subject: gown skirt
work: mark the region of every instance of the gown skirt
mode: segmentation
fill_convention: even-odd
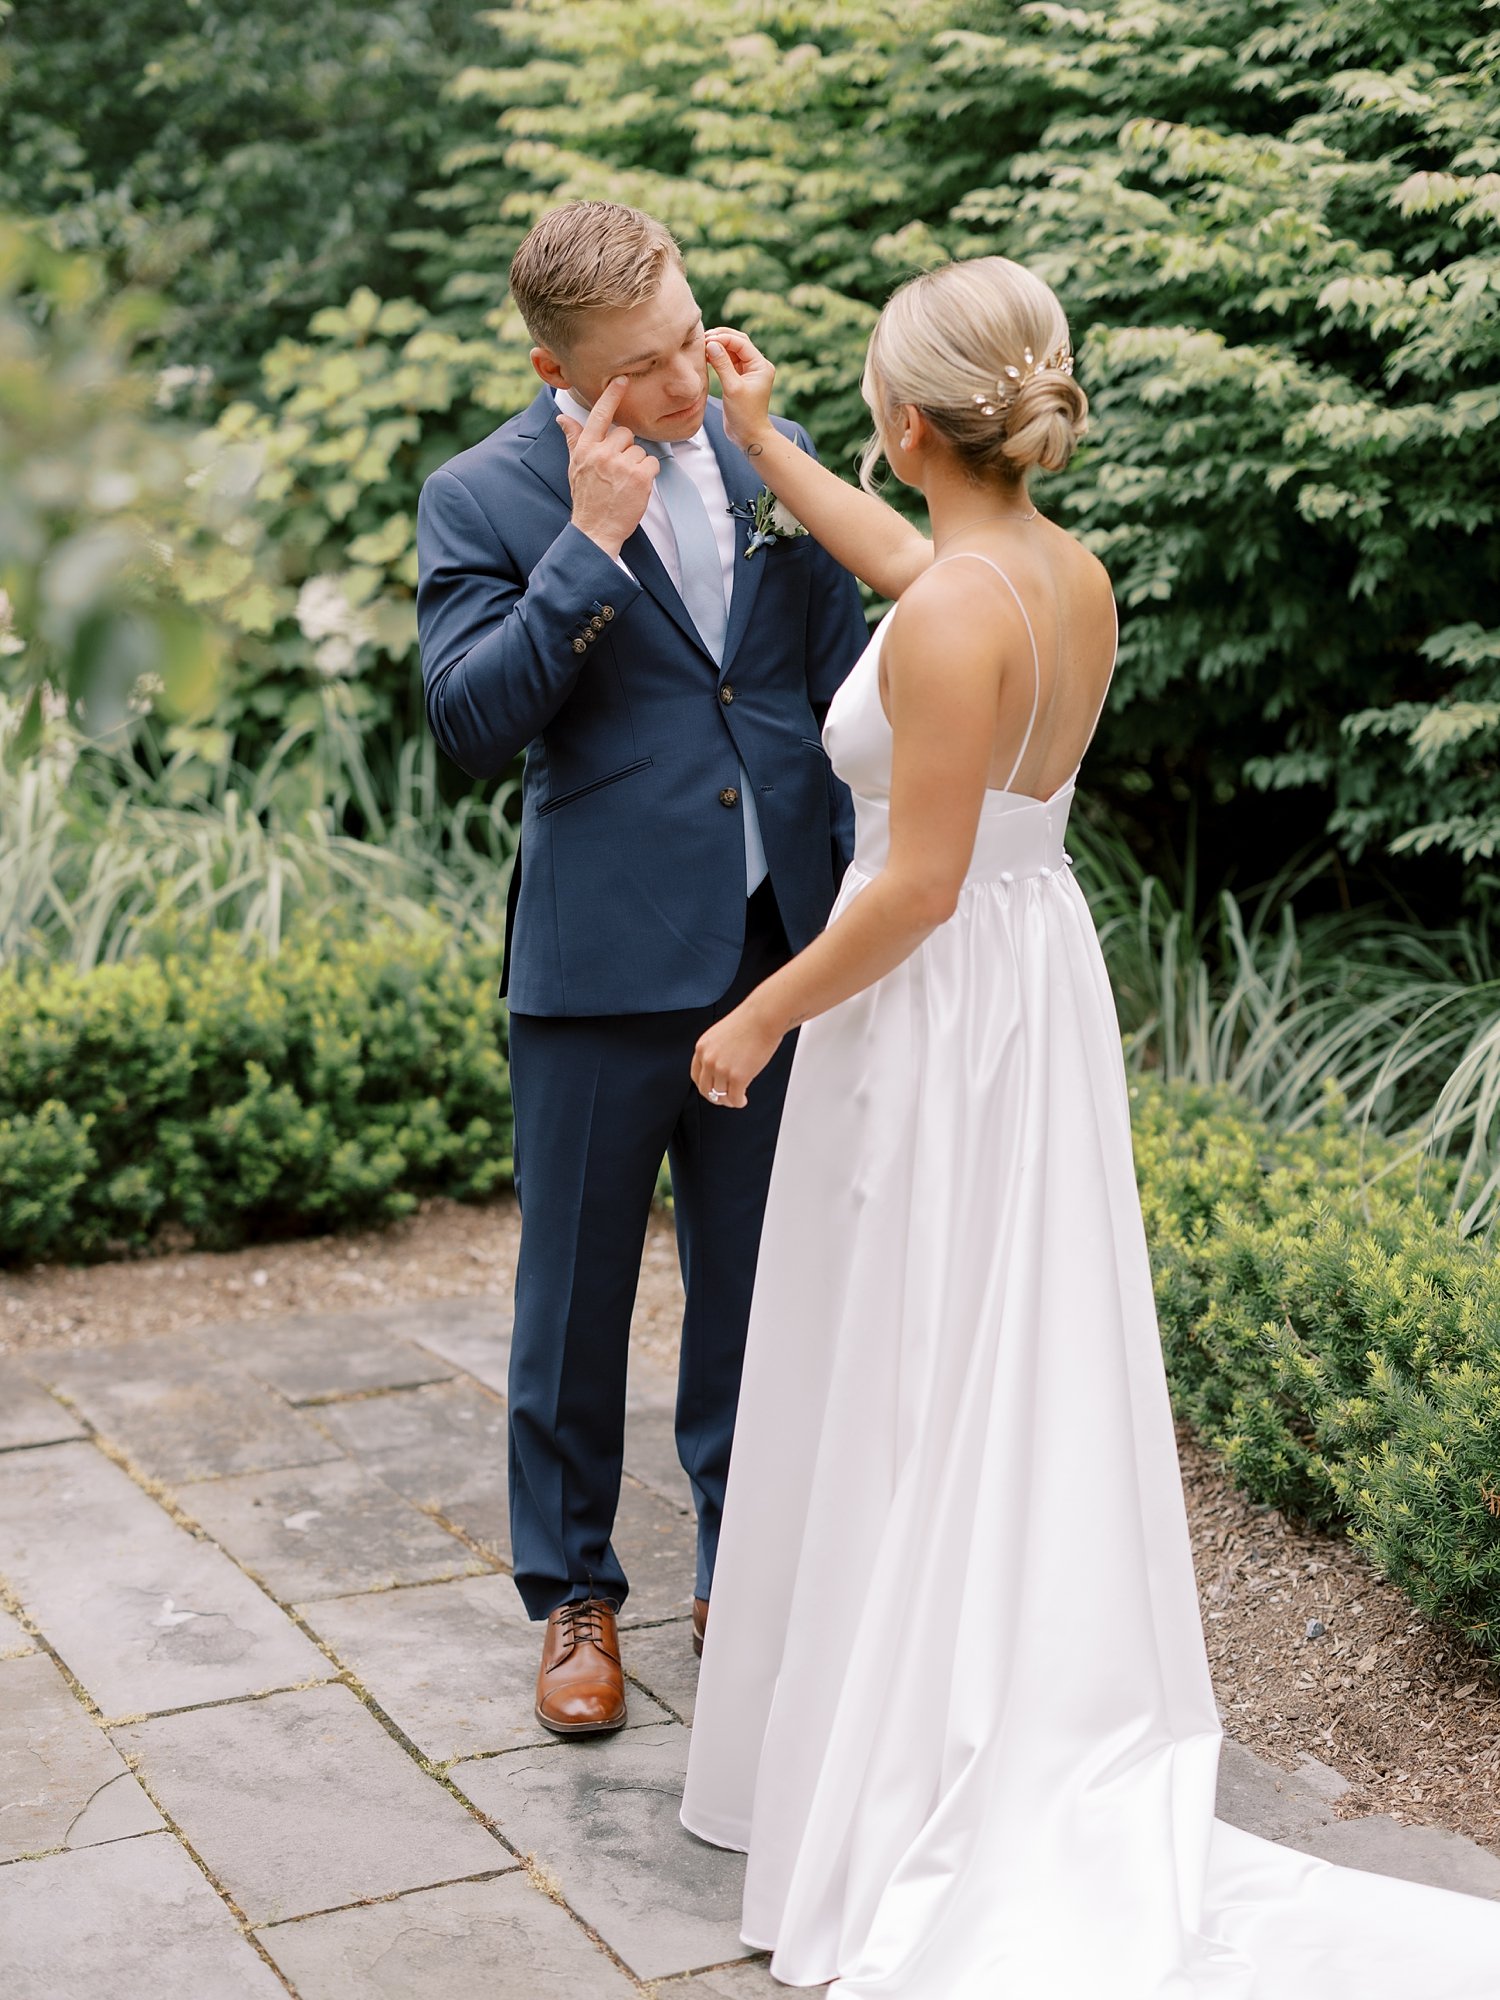
[[[1500,1904],[1337,1867],[1253,1837],[1214,1819],[1220,1728],[1208,1670],[1137,1188],[1118,1021],[1094,924],[1063,847],[1074,781],[1049,800],[990,791],[957,912],[891,975],[801,1029],[767,1206],[682,1817],[703,1840],[748,1852],[742,1933],[791,1987],[834,1982],[836,2000],[1500,2000]],[[880,631],[832,704],[824,741],[855,798],[858,843],[834,916],[878,874],[888,848],[889,733],[877,692]]]

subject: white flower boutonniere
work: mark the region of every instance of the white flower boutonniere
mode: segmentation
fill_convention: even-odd
[[[770,547],[779,541],[805,536],[809,531],[766,487],[751,500],[732,504],[728,509],[729,514],[750,524],[750,534],[744,554],[747,560],[760,549]]]

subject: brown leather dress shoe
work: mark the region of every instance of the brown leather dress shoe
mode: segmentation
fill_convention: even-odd
[[[694,1653],[701,1657],[703,1649],[709,1606],[709,1600],[694,1597],[692,1622],[693,1630],[692,1642]]]
[[[615,1606],[605,1599],[589,1599],[560,1605],[548,1618],[537,1684],[535,1714],[539,1723],[557,1735],[581,1735],[616,1731],[626,1723],[626,1703]]]

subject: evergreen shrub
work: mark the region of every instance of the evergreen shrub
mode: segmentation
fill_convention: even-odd
[[[1390,1141],[1350,1131],[1333,1099],[1325,1122],[1310,1133],[1281,1134],[1227,1093],[1140,1082],[1131,1085],[1137,1163],[1169,1379],[1177,1409],[1250,1494],[1332,1530],[1345,1529],[1428,1616],[1452,1627],[1500,1661],[1500,1260],[1487,1240],[1464,1234],[1450,1211],[1452,1169]]]
[[[272,958],[223,933],[190,955],[135,959],[82,972],[65,965],[37,966],[0,976],[0,1262],[92,1258],[143,1248],[166,1228],[187,1232],[203,1248],[395,1217],[428,1192],[475,1199],[510,1181],[511,1116],[491,946],[456,946],[435,928],[428,935],[382,929],[355,939],[302,938]]]

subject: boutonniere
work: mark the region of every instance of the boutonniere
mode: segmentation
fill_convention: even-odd
[[[751,501],[731,503],[727,511],[736,518],[748,522],[751,530],[744,554],[747,560],[760,549],[769,547],[780,541],[805,536],[809,531],[767,488],[763,488]]]

